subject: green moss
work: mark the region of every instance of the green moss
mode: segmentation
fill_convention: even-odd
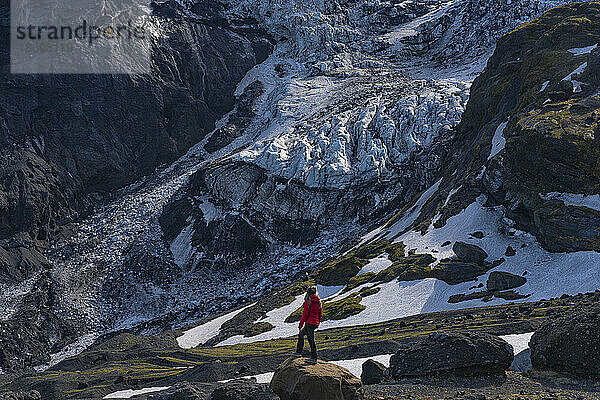
[[[338,260],[328,263],[324,268],[316,272],[313,279],[318,283],[325,286],[339,286],[344,285],[362,269],[368,262],[368,260],[361,259],[352,255],[348,255]]]
[[[259,334],[267,332],[273,329],[274,327],[273,325],[267,322],[259,322],[254,324],[248,329],[246,331],[244,334],[245,337],[251,337],[259,335]]]
[[[379,292],[380,290],[380,288],[375,286],[371,286],[373,287],[364,288],[359,291],[360,294],[363,298],[366,297],[373,295]]]
[[[294,285],[290,290],[290,295],[295,297],[305,293],[308,288],[316,284],[314,280],[307,280],[309,281],[300,282]]]
[[[505,300],[515,300],[528,298],[531,295],[523,295],[513,290],[509,290],[509,291],[498,292],[494,293],[494,297],[501,298]]]
[[[371,272],[367,272],[369,273],[364,273],[351,278],[348,282],[346,288],[342,291],[343,293],[351,290],[357,287],[369,282],[375,277],[375,273]]]
[[[325,302],[323,306],[323,320],[341,320],[358,314],[367,308],[359,303],[363,298],[358,294],[355,293],[340,300],[329,302]]]

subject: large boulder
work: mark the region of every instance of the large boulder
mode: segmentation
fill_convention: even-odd
[[[386,376],[386,367],[381,363],[371,359],[369,359],[362,364],[361,380],[365,385],[376,384],[380,383],[385,380]]]
[[[506,272],[499,271],[491,272],[487,281],[487,290],[493,292],[498,291],[502,291],[519,287],[523,285],[527,282],[526,278]]]
[[[511,346],[499,337],[481,333],[436,333],[423,337],[408,345],[392,356],[390,363],[390,370],[392,377],[396,379],[406,377],[424,376],[440,374],[463,375],[486,375],[503,373],[508,370],[513,360],[513,350]]]
[[[581,376],[599,378],[600,374],[600,305],[595,305],[579,311],[566,317],[553,321],[548,321],[539,328],[533,336],[530,343],[532,365],[535,369],[550,370],[558,372],[565,372]]]
[[[483,249],[478,246],[458,241],[453,245],[453,250],[457,257],[462,261],[469,263],[480,264],[484,262],[488,255]]]
[[[298,357],[291,357],[282,363],[276,370],[270,385],[272,390],[283,400],[301,400],[308,399],[331,400],[362,400],[365,392],[360,380],[346,369],[337,365],[321,361],[316,364],[307,363],[306,359]]]

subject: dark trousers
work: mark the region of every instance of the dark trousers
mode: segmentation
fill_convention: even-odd
[[[306,323],[302,329],[299,334],[297,346],[297,353],[302,353],[304,345],[304,336],[306,336],[309,342],[311,350],[311,358],[317,360],[317,350],[315,342],[315,338],[314,334],[318,326]]]

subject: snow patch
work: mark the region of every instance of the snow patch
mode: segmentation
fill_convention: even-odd
[[[495,156],[504,149],[506,144],[506,140],[503,134],[506,127],[509,121],[507,121],[500,124],[497,128],[495,132],[494,136],[492,140],[492,148],[489,156],[488,157],[488,161]]]
[[[505,335],[499,337],[501,338],[510,344],[513,348],[514,356],[529,348],[529,342],[535,332],[528,332],[530,333],[517,334]]]
[[[540,193],[540,197],[545,200],[558,200],[563,201],[564,204],[568,206],[585,207],[595,210],[600,210],[600,195],[591,195],[568,193],[551,192],[544,195]]]
[[[322,300],[325,300],[329,298],[334,297],[342,290],[346,287],[344,286],[324,286],[317,284],[317,292],[319,296]]]
[[[357,377],[360,377],[362,373],[362,364],[368,360],[373,360],[382,363],[384,366],[389,367],[390,361],[392,354],[385,354],[383,355],[378,355],[369,357],[352,359],[346,360],[334,361],[330,361],[330,363],[334,364],[347,369],[354,375]]]
[[[167,390],[172,386],[167,386],[165,387],[152,387],[135,390],[130,389],[114,392],[103,397],[103,399],[128,399],[135,396],[152,393]]]
[[[249,343],[292,336],[298,333],[298,322],[286,323],[283,321],[291,314],[303,305],[304,301],[304,294],[301,294],[290,304],[268,312],[265,318],[261,319],[260,322],[267,322],[273,325],[273,329],[250,338],[240,335],[231,337],[220,343],[216,346],[223,346],[241,343]]]
[[[565,81],[569,81],[573,83],[573,89],[574,93],[577,93],[581,91],[581,88],[582,82],[577,81],[573,79],[573,77],[582,73],[587,67],[587,62],[585,62],[582,64],[576,69],[564,78],[561,80]]]
[[[212,338],[219,334],[222,325],[236,316],[245,310],[255,305],[257,303],[253,303],[238,310],[236,310],[220,317],[218,317],[206,323],[186,331],[176,339],[181,348],[189,349],[205,343]]]
[[[551,81],[545,81],[542,85],[541,89],[539,91],[540,93],[546,90],[550,82]]]
[[[174,261],[181,269],[185,266],[190,259],[194,253],[194,249],[191,242],[194,232],[193,219],[180,233],[173,241],[170,246],[170,251],[173,256]]]
[[[362,268],[358,273],[358,275],[371,272],[376,274],[386,269],[392,265],[392,261],[389,260],[387,255],[383,255],[378,257],[371,259],[369,263]]]
[[[572,54],[577,56],[591,53],[592,51],[598,47],[598,43],[590,46],[578,48],[573,48],[568,50],[568,52],[572,53]]]

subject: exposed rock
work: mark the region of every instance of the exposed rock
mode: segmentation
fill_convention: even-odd
[[[383,382],[386,378],[385,372],[387,368],[381,363],[377,361],[369,359],[362,364],[361,380],[363,384],[368,385],[373,384],[377,384]]]
[[[35,391],[31,391],[27,392],[8,392],[0,393],[0,400],[41,400],[42,398],[39,392]]]
[[[353,375],[346,369],[320,360],[317,364],[308,364],[304,358],[297,358],[291,357],[278,367],[271,382],[271,389],[283,400],[299,400],[315,398],[322,400],[362,400],[364,393],[364,389],[359,379]]]
[[[469,263],[480,264],[484,262],[488,255],[484,250],[479,247],[475,245],[469,244],[463,242],[457,241],[453,246],[453,251],[462,262]]]
[[[523,285],[527,282],[527,279],[524,277],[501,271],[494,271],[490,273],[486,284],[488,291],[494,292],[498,291],[502,291],[519,287]]]
[[[514,256],[516,255],[516,251],[513,247],[509,245],[506,250],[505,252],[505,256],[510,257]]]
[[[512,363],[509,370],[519,372],[526,372],[532,368],[531,355],[531,350],[528,348],[515,355]]]
[[[210,390],[193,385],[188,382],[179,382],[168,389],[157,394],[148,395],[148,400],[210,400]]]
[[[473,280],[486,272],[493,266],[489,263],[485,263],[477,264],[458,261],[452,259],[448,260],[441,260],[437,267],[442,272],[438,275],[439,279],[443,280],[447,283],[452,285]]]
[[[393,378],[423,376],[439,374],[466,375],[480,375],[504,373],[510,366],[513,360],[513,352],[511,346],[506,342],[498,337],[486,334],[474,333],[435,333],[418,339],[413,343],[405,347],[392,356],[390,363],[390,371]]]
[[[596,304],[580,310],[568,316],[555,321],[548,321],[537,330],[530,341],[531,359],[534,369],[550,370],[587,377],[600,377],[600,334],[600,307]]]

